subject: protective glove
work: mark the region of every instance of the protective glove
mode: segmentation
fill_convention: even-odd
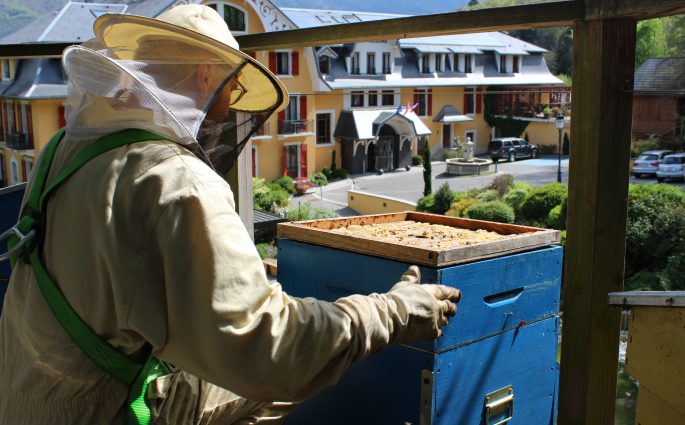
[[[395,340],[399,342],[410,342],[427,339],[433,339],[442,335],[441,327],[447,325],[449,318],[456,314],[456,304],[460,299],[461,295],[460,290],[443,285],[431,284],[420,284],[420,269],[416,266],[411,266],[402,276],[399,282],[386,294],[390,301],[395,303],[399,322]]]
[[[377,352],[394,343],[409,342],[425,339],[434,339],[442,334],[440,327],[446,325],[450,317],[456,313],[456,305],[461,295],[459,290],[442,285],[428,284],[420,284],[420,272],[417,266],[411,266],[402,276],[399,282],[385,294],[372,294],[368,296],[355,295],[339,299],[334,304],[350,316],[352,321],[353,343],[357,350],[357,360],[371,353]]]

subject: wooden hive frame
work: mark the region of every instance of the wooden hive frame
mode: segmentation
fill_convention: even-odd
[[[560,242],[560,232],[554,230],[468,219],[407,211],[407,212],[350,217],[289,223],[278,223],[278,237],[286,237],[295,240],[377,256],[404,262],[439,267],[458,264],[523,251]],[[472,230],[483,229],[505,235],[520,235],[510,239],[483,242],[470,245],[440,249],[434,249],[418,246],[410,246],[396,242],[383,241],[359,236],[336,233],[330,230],[353,225],[363,225],[410,221],[442,225]]]
[[[685,13],[685,0],[565,0],[550,3],[451,13],[242,36],[236,37],[245,51],[272,50],[277,48],[437,35],[571,25],[574,30],[573,108],[571,156],[573,165],[569,175],[568,234],[565,253],[564,288],[564,319],[558,419],[559,425],[584,424],[613,425],[615,398],[620,312],[607,304],[608,293],[622,290],[626,237],[627,201],[636,25],[638,20]],[[0,57],[60,56],[66,44],[0,45]],[[249,228],[251,215],[249,154],[245,163],[231,180],[240,203],[239,211]]]

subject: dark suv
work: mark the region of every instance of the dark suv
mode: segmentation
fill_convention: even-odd
[[[493,160],[508,159],[511,163],[517,159],[530,157],[531,158],[537,158],[538,154],[538,147],[533,144],[529,144],[524,139],[509,137],[505,138],[496,138],[491,140],[488,147],[488,153]]]

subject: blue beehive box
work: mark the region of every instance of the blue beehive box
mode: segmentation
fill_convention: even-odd
[[[546,245],[542,247],[530,247],[525,251],[454,265],[441,266],[421,265],[422,281],[457,287],[463,292],[457,315],[444,330],[443,336],[434,340],[392,347],[351,367],[338,384],[304,403],[287,421],[286,425],[351,424],[492,425],[497,424],[550,425],[554,422],[558,367],[556,362],[562,247]],[[302,297],[310,296],[330,301],[356,293],[387,292],[412,263],[282,238],[279,241],[278,280],[290,295]],[[288,231],[291,238],[297,233]]]

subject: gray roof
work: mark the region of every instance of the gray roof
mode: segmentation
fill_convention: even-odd
[[[67,82],[65,74],[63,72],[60,58],[36,58],[32,59],[22,59],[17,62],[16,77],[0,94],[5,98],[34,99],[59,98],[65,98],[67,93]]]
[[[635,71],[634,85],[635,92],[649,92],[665,94],[685,94],[685,57],[675,57],[671,58],[652,58],[648,59]]]
[[[0,39],[0,44],[15,44],[45,42],[69,42],[80,43],[93,37],[93,23],[98,16],[104,13],[124,13],[150,17],[155,17],[175,3],[175,0],[111,0],[106,3],[67,2],[61,9],[45,15],[27,25],[19,30]]]
[[[481,53],[479,50],[500,50],[502,54],[518,54],[541,53],[547,50],[499,32],[451,35],[419,38],[409,38],[400,40],[400,47],[405,48],[420,48],[435,52],[447,52],[449,47],[456,47],[458,53]],[[383,13],[370,13],[364,12],[290,8],[279,8],[299,28],[308,28],[348,23],[365,22],[396,18],[408,17],[408,15],[403,15]],[[470,48],[468,52],[458,50],[464,48]]]

